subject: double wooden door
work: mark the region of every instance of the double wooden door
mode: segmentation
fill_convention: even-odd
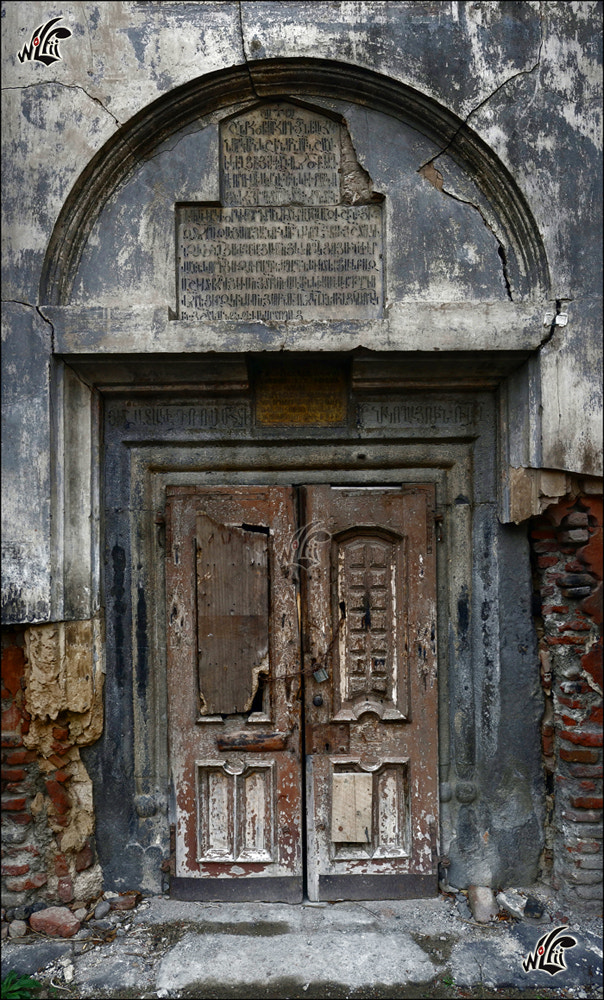
[[[175,828],[175,871],[171,893],[182,898],[298,901],[306,890],[311,899],[369,899],[433,895],[437,888],[437,759],[436,580],[433,538],[433,486],[421,484],[385,488],[245,486],[167,488],[168,727]]]

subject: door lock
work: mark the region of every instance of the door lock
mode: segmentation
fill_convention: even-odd
[[[323,705],[323,698],[322,696],[318,694],[313,697],[313,704],[314,706],[319,707]]]

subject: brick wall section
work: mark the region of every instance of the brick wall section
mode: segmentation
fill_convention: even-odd
[[[540,605],[538,625],[542,682],[547,702],[542,724],[543,753],[548,785],[549,817],[545,859],[554,887],[568,906],[589,911],[601,911],[602,889],[602,543],[602,499],[591,496],[571,497],[547,510],[543,516],[533,521],[531,532],[535,582]]]
[[[69,790],[70,773],[63,766],[69,759],[61,756],[70,749],[62,743],[67,733],[58,727],[53,732],[56,738],[56,750],[51,760],[24,746],[24,738],[30,729],[30,718],[24,706],[25,669],[24,629],[12,628],[2,634],[2,793],[1,798],[3,902],[5,906],[28,904],[38,900],[67,903],[74,899],[74,880],[77,888],[77,874],[93,867],[95,861],[93,844],[88,840],[80,851],[62,853],[59,834],[52,829],[66,822],[72,805]]]

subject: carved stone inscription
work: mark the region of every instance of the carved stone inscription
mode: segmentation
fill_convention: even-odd
[[[387,400],[377,401],[359,403],[357,410],[357,425],[364,429],[385,429],[389,427],[422,427],[443,426],[460,427],[473,426],[482,419],[483,406],[472,401],[404,402]]]
[[[373,319],[382,314],[382,212],[380,203],[343,204],[340,181],[341,146],[344,126],[316,112],[286,104],[264,105],[221,125],[221,186],[223,207],[188,204],[177,205],[178,288],[177,295],[179,319],[189,321],[303,322],[313,320]]]
[[[272,206],[289,204],[332,205],[340,202],[340,125],[331,119],[293,105],[264,105],[224,123],[221,129],[221,181],[222,203],[226,206]]]
[[[299,206],[224,209],[184,206],[178,210],[179,280],[180,319],[187,320],[303,321],[317,318],[373,318],[379,315],[382,298],[382,238],[380,205],[319,207]]]
[[[146,430],[159,427],[186,431],[211,431],[215,430],[239,432],[251,425],[250,407],[248,403],[226,404],[219,402],[203,404],[154,404],[115,404],[107,410],[107,419],[110,427],[118,427],[127,430]]]

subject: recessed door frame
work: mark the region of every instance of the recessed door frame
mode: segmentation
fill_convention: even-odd
[[[393,428],[352,441],[350,430],[322,429],[320,433],[297,428],[295,434],[273,431],[269,434],[226,435],[213,429],[189,434],[163,433],[123,420],[123,395],[107,393],[107,459],[105,513],[105,588],[107,596],[108,724],[101,741],[88,752],[93,772],[113,775],[125,808],[116,813],[114,799],[104,778],[97,790],[98,839],[108,843],[102,861],[109,881],[119,886],[135,877],[154,892],[168,887],[159,870],[162,857],[166,871],[172,810],[166,744],[165,590],[163,569],[165,492],[167,484],[266,484],[297,485],[317,483],[376,485],[422,482],[435,484],[443,541],[438,546],[438,602],[443,611],[439,625],[440,783],[446,787],[451,775],[451,712],[468,712],[465,693],[450,704],[448,662],[454,655],[457,690],[462,682],[472,684],[472,644],[455,650],[449,642],[449,623],[456,614],[459,588],[472,592],[474,497],[488,496],[489,506],[478,512],[496,520],[496,492],[491,458],[494,422],[493,394],[482,392],[480,421],[460,434],[457,428],[440,427],[430,434],[431,440]],[[450,812],[446,802],[441,814],[441,831],[448,840],[455,832],[455,814]],[[474,471],[478,461],[487,471],[477,483]],[[116,747],[115,726],[127,726]],[[453,544],[457,556],[453,564],[448,556]]]

